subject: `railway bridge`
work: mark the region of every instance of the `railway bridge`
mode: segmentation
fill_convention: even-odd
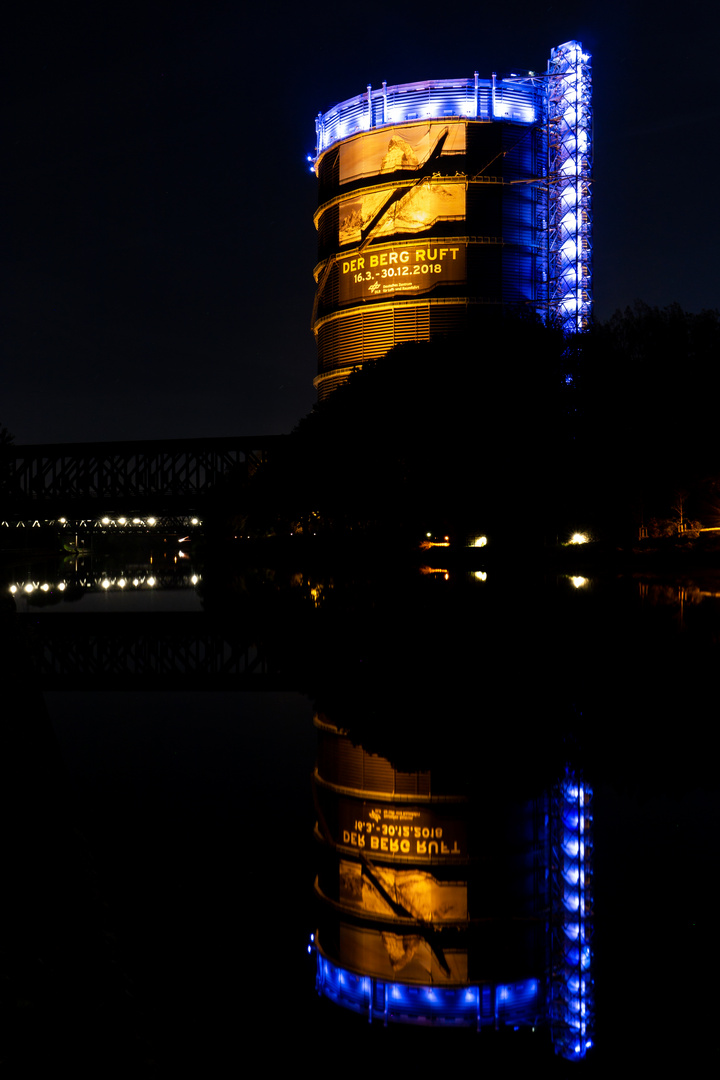
[[[75,519],[107,513],[170,515],[200,510],[207,495],[232,473],[247,478],[261,465],[285,436],[236,436],[193,439],[23,445],[3,447],[0,462],[0,489],[3,505],[2,518],[55,518],[61,515]]]

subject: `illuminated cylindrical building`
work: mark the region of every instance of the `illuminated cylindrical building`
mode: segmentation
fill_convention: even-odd
[[[567,331],[583,330],[591,318],[591,194],[592,134],[590,59],[577,41],[553,49],[546,74],[530,72],[486,79],[437,80],[373,89],[336,106],[316,119],[317,144],[313,166],[319,180],[319,205],[315,216],[319,255],[313,325],[318,347],[318,375],[315,382],[321,400],[366,361],[378,359],[395,345],[473,329],[492,308],[527,307],[558,320]]]

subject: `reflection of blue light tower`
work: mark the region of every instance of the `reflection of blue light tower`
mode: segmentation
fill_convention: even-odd
[[[510,793],[507,785],[487,777],[478,785],[459,768],[403,772],[393,760],[371,752],[323,715],[314,718],[319,743],[313,780],[316,812],[318,924],[308,950],[316,956],[315,985],[319,995],[341,1007],[380,1023],[524,1030],[549,1030],[556,1053],[567,1058],[583,1058],[592,1043],[593,1011],[591,957],[591,788],[567,767],[550,790]],[[558,762],[547,763],[557,777]]]
[[[592,308],[592,219],[591,196],[592,143],[591,71],[589,54],[583,53],[580,43],[571,41],[552,50],[548,71],[547,111],[549,154],[549,213],[548,294],[550,311],[567,331],[580,331],[588,327]]]
[[[564,1057],[573,1058],[584,1057],[593,1040],[594,1007],[591,963],[592,911],[592,789],[578,776],[569,773],[553,793],[551,812],[551,866],[553,882],[551,957],[550,1014],[556,1051]]]
[[[316,965],[315,985],[319,995],[373,1022],[494,1029],[507,1028],[535,1030],[549,1024],[555,1053],[573,1061],[584,1058],[594,1042],[594,1006],[592,956],[592,789],[580,775],[569,770],[547,797],[537,800],[533,814],[541,813],[548,829],[541,847],[546,856],[545,871],[550,891],[536,900],[550,915],[546,936],[549,967],[544,973],[541,962],[523,978],[499,982],[488,972],[478,980],[445,977],[438,971],[419,977],[417,968],[411,976],[407,967],[397,979],[372,972],[373,960],[384,951],[378,945],[380,936],[428,930],[425,925],[392,927],[392,922],[368,911],[364,931],[352,931],[362,936],[362,949],[352,952],[350,932],[343,938],[350,962],[358,964],[355,970],[330,956],[339,944],[329,934],[330,950],[313,936],[309,951],[315,953]],[[336,911],[343,905],[335,901]]]

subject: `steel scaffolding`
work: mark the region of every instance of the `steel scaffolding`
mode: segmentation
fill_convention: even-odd
[[[589,328],[592,315],[592,88],[590,56],[583,52],[580,42],[571,41],[552,50],[548,68],[547,117],[549,161],[548,278],[549,312],[570,333]]]

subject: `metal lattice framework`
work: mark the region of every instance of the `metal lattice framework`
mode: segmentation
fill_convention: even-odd
[[[591,944],[593,924],[592,885],[592,790],[581,775],[568,770],[565,777],[554,790],[551,799],[550,826],[550,865],[553,894],[551,903],[550,982],[549,1012],[556,1052],[568,1059],[584,1058],[593,1041],[594,1005]]]
[[[580,42],[571,41],[552,50],[548,68],[547,112],[549,163],[548,276],[549,311],[568,333],[588,329],[592,313],[592,216],[591,193],[592,163],[592,90],[590,56],[583,52]]]
[[[72,503],[127,506],[150,502],[157,513],[172,499],[187,502],[205,494],[226,474],[234,470],[253,471],[266,457],[269,449],[280,437],[251,437],[13,446],[4,468],[3,483],[9,498],[60,503],[69,510]]]

